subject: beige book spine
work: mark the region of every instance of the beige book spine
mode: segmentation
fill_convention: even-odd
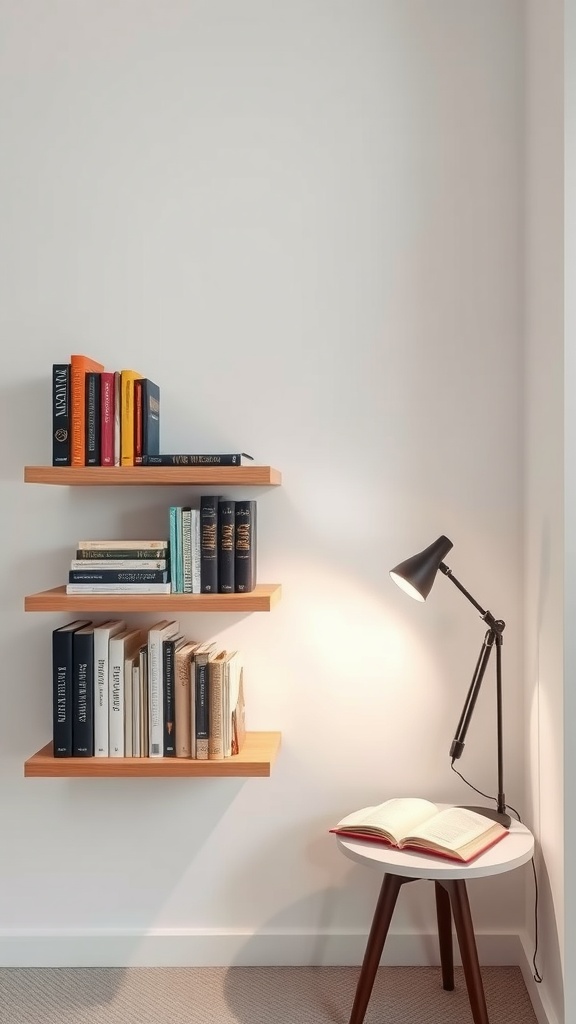
[[[222,654],[208,663],[208,670],[210,679],[209,688],[210,707],[208,757],[214,760],[223,759],[224,755],[223,730],[223,675],[224,671],[223,658],[226,656]]]

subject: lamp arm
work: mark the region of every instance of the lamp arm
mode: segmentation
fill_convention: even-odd
[[[492,649],[496,646],[496,688],[497,718],[497,775],[498,781],[497,808],[498,814],[505,815],[506,807],[503,785],[503,739],[502,716],[502,683],[501,652],[505,622],[494,617],[491,612],[483,608],[472,596],[454,575],[447,565],[441,561],[439,568],[452,582],[476,609],[488,626],[464,706],[450,750],[451,762],[460,757],[463,751],[465,738]]]
[[[492,629],[487,629],[474,672],[450,749],[450,755],[453,761],[461,757],[464,749],[466,734],[471,720],[475,705],[492,650],[495,638]]]

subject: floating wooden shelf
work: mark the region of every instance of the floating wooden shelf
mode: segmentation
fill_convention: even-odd
[[[190,466],[102,467],[98,466],[88,467],[25,466],[24,471],[24,481],[30,483],[70,486],[201,485],[242,486],[279,486],[282,480],[281,472],[269,466]]]
[[[108,758],[90,757],[54,758],[51,742],[29,758],[24,765],[24,777],[77,778],[96,777],[100,778],[175,777],[269,777],[280,746],[281,732],[248,732],[246,736],[244,746],[240,754],[219,761],[199,760],[179,758]]]
[[[25,611],[46,612],[62,611],[67,612],[83,611],[104,612],[146,612],[158,610],[169,612],[241,612],[270,611],[281,596],[281,586],[277,584],[258,584],[253,592],[229,594],[128,594],[66,594],[65,585],[26,596],[24,600]]]

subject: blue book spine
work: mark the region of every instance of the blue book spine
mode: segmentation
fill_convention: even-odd
[[[145,377],[141,383],[142,395],[142,457],[158,456],[160,448],[160,390],[158,385]]]

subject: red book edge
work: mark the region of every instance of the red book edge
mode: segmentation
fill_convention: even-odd
[[[331,828],[328,832],[340,835],[344,838],[376,843],[402,852],[406,850],[422,854],[424,856],[437,856],[457,863],[466,864],[470,863],[508,835],[507,831],[500,835],[498,835],[489,841],[478,851],[471,857],[466,860],[444,851],[433,850],[409,844],[399,847],[383,837],[357,832],[352,832],[349,830],[340,830],[336,828]]]

